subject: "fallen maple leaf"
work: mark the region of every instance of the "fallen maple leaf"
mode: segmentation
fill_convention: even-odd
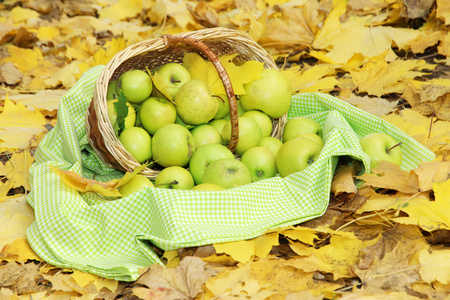
[[[147,287],[144,289],[142,288],[137,290],[138,294],[146,299],[193,299],[203,290],[203,286],[209,278],[218,272],[218,271],[208,267],[199,257],[185,257],[177,268],[169,268],[159,265],[153,265],[148,271],[141,275],[135,283]],[[151,298],[155,294],[160,297],[157,298]]]
[[[437,250],[430,253],[427,249],[422,249],[419,254],[419,260],[421,265],[420,270],[420,275],[423,280],[431,284],[435,281],[438,281],[446,285],[450,284],[450,250]]]
[[[331,186],[331,191],[335,196],[339,195],[343,193],[355,194],[357,193],[357,189],[354,182],[355,170],[355,164],[346,167],[334,176],[333,179]]]
[[[381,98],[365,96],[361,97],[353,94],[349,94],[351,95],[347,97],[341,97],[339,98],[355,106],[376,116],[383,116],[389,114],[398,110],[398,100],[394,101],[389,101],[385,99]]]

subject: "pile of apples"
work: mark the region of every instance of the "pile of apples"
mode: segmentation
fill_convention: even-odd
[[[140,163],[149,163],[152,167],[156,164],[161,170],[153,181],[142,175],[137,175],[118,190],[124,196],[131,194],[144,187],[151,187],[192,190],[221,190],[240,186],[279,175],[283,177],[303,170],[316,161],[323,147],[322,128],[315,120],[305,117],[291,118],[284,126],[281,140],[272,136],[273,120],[282,116],[289,110],[292,97],[289,83],[282,73],[275,69],[262,69],[260,79],[244,84],[245,94],[241,95],[237,102],[239,121],[239,139],[234,154],[227,148],[231,135],[231,125],[227,95],[214,95],[206,83],[198,79],[192,79],[188,70],[181,64],[169,62],[160,67],[147,72],[135,69],[124,72],[118,79],[109,83],[107,97],[108,116],[119,140],[128,152]],[[166,94],[170,95],[169,99],[156,89],[148,72],[156,73],[164,80]],[[127,109],[126,115],[118,111],[118,101],[125,102]],[[389,156],[401,150],[397,148]]]

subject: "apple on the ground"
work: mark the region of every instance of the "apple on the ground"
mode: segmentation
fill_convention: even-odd
[[[191,132],[194,138],[195,143],[196,147],[199,147],[206,144],[213,143],[218,144],[222,144],[222,137],[220,133],[212,126],[207,124],[200,124],[191,129]]]
[[[279,149],[283,144],[281,140],[275,137],[263,137],[260,142],[259,146],[266,148],[271,151],[274,155],[276,157],[279,150]]]
[[[169,62],[158,68],[156,71],[161,77],[166,85],[166,91],[173,99],[181,86],[191,80],[191,76],[189,72],[183,65],[173,62]]]
[[[219,144],[205,144],[205,145],[198,147],[191,158],[189,165],[189,169],[193,177],[196,184],[201,184],[204,172],[207,166],[214,161],[219,159],[226,158],[234,158],[233,154],[228,148],[223,145]]]
[[[184,123],[191,125],[196,125],[210,121],[216,115],[219,105],[216,99],[211,94],[210,89],[204,81],[196,79],[192,79],[180,87],[174,101],[175,103],[178,115]]]
[[[258,146],[262,138],[262,129],[258,125],[255,120],[249,117],[239,117],[238,121],[239,127],[239,136],[237,145],[235,151],[236,154],[241,155],[247,150],[253,147]],[[231,139],[231,121],[228,121],[224,126],[222,132],[222,136],[224,144],[228,145]]]
[[[202,180],[202,183],[211,183],[216,184],[226,189],[238,187],[252,182],[251,174],[247,167],[240,161],[234,158],[222,158],[214,161],[205,169]]]
[[[245,93],[239,97],[242,107],[245,111],[256,109],[262,111],[272,118],[279,118],[289,111],[292,99],[292,94],[290,84],[285,75],[276,69],[270,68],[261,70],[261,74],[262,78],[251,82],[244,85]]]
[[[124,197],[132,194],[138,191],[143,188],[148,187],[154,187],[154,186],[150,179],[145,176],[141,174],[137,174],[130,180],[125,184],[119,187],[119,191]]]
[[[248,117],[252,118],[257,122],[258,126],[262,129],[263,137],[267,137],[271,135],[273,126],[272,120],[271,119],[268,115],[261,111],[255,110],[251,110],[244,112],[241,117]]]
[[[360,143],[363,151],[371,157],[371,169],[375,168],[380,161],[386,161],[394,163],[400,166],[402,163],[402,156],[401,143],[397,143],[396,139],[385,133],[377,132],[366,135],[360,139]]]
[[[290,140],[284,143],[280,148],[277,155],[276,159],[277,169],[279,173],[283,178],[291,174],[302,171],[315,162],[319,157],[320,153],[322,149],[321,145],[315,141],[311,139],[302,137],[298,137]]]
[[[165,99],[156,97],[150,97],[141,104],[139,111],[139,118],[143,128],[153,135],[161,128],[166,125],[175,123],[177,115],[175,106],[169,101]]]
[[[296,118],[289,119],[284,126],[282,135],[282,139],[283,143],[284,143],[295,137],[300,134],[307,133],[313,133],[317,135],[322,138],[322,129],[319,123],[311,118],[305,117],[294,117]]]
[[[138,127],[130,127],[122,131],[118,138],[126,150],[140,163],[142,163],[148,160],[152,157],[152,139],[148,132],[142,128]]]
[[[177,166],[183,167],[187,165],[195,151],[195,144],[193,136],[187,128],[178,124],[168,124],[161,128],[153,135],[152,142],[153,160],[162,167]]]
[[[134,103],[140,103],[149,97],[153,89],[153,84],[149,75],[145,72],[141,70],[135,69],[124,72],[120,75],[116,87],[116,91],[118,96],[121,90],[128,101]]]
[[[188,190],[194,187],[194,182],[192,176],[189,171],[182,167],[178,166],[170,166],[162,169],[155,179],[155,187],[159,188],[178,189]]]
[[[217,191],[224,190],[224,188],[218,185],[211,183],[201,183],[203,184],[199,184],[193,187],[191,190],[195,190],[212,191]]]
[[[270,178],[275,176],[277,172],[276,158],[271,151],[263,147],[258,146],[249,149],[243,154],[241,158],[241,162],[245,164],[250,172],[253,181],[258,181],[264,179]]]

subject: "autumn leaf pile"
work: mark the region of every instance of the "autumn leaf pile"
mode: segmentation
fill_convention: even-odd
[[[165,0],[94,0],[72,1],[50,0],[23,1],[5,0],[0,3],[0,222],[0,299],[321,299],[450,299],[450,163],[448,159],[450,143],[450,2],[445,0],[292,0],[229,0],[207,1]],[[28,169],[34,160],[33,154],[40,141],[54,125],[60,97],[77,82],[83,72],[96,65],[105,64],[120,50],[141,40],[155,38],[165,33],[175,33],[217,26],[232,28],[247,33],[271,54],[290,81],[293,93],[312,92],[330,93],[397,126],[434,152],[436,159],[408,172],[383,162],[372,173],[360,174],[358,164],[339,166],[332,185],[329,208],[322,217],[299,225],[270,231],[256,239],[168,251],[156,250],[168,267],[148,266],[136,282],[125,283],[48,265],[35,255],[26,241],[25,230],[34,220],[33,211],[26,203]]]

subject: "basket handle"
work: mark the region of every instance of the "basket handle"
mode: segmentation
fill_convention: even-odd
[[[234,152],[238,141],[239,135],[238,113],[236,99],[235,94],[228,75],[225,69],[216,55],[206,44],[201,41],[190,36],[173,36],[169,34],[166,34],[162,36],[166,49],[170,46],[179,43],[184,43],[192,46],[196,48],[202,52],[212,63],[216,69],[221,79],[225,89],[226,94],[229,100],[230,116],[231,128],[231,137],[230,141],[228,145],[228,149]]]

